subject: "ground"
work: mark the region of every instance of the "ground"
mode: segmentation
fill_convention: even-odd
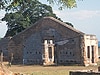
[[[98,66],[91,66],[87,67],[81,66],[42,66],[32,65],[28,66],[22,65],[13,65],[7,69],[9,69],[9,70],[15,73],[27,74],[36,75],[69,75],[69,71],[76,70],[88,70],[89,71],[90,70],[94,70],[95,72],[98,68]]]

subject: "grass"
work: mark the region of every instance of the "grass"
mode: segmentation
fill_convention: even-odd
[[[100,66],[100,61],[98,66],[87,66],[89,67],[81,66],[46,66],[32,65],[10,65],[12,66],[7,69],[15,73],[19,73],[29,75],[69,75],[69,71],[76,70],[91,70],[91,69],[95,71],[99,68],[97,67]]]
[[[34,65],[27,66],[17,65],[13,65],[7,69],[9,69],[9,70],[15,73],[27,74],[34,75],[69,75],[69,71],[76,70],[92,70],[90,69],[94,70],[97,70],[97,66],[91,66],[87,67],[81,66],[45,66],[47,67]]]

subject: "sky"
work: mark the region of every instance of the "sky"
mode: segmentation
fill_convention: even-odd
[[[53,9],[53,12],[60,18],[65,22],[69,22],[73,24],[75,26],[73,27],[87,34],[92,34],[96,35],[97,38],[100,42],[100,31],[99,33],[100,29],[100,0],[82,0],[84,1],[80,0],[76,0],[77,2],[77,6],[76,8],[68,9],[67,8],[62,10],[59,10],[57,5],[51,5]],[[6,22],[1,22],[0,20],[0,37],[4,37],[5,34],[7,30]],[[4,11],[0,11],[0,19],[4,16],[5,12]],[[49,4],[45,1],[47,0],[40,0],[42,3]]]

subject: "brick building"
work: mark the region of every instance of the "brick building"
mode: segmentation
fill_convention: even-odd
[[[98,60],[98,43],[97,39],[95,35],[88,35],[62,22],[54,18],[50,17],[45,17],[40,20],[33,25],[22,32],[18,34],[11,38],[7,45],[8,54],[9,58],[13,57],[13,63],[20,64],[33,64],[50,65],[59,65],[64,64],[62,65],[74,64],[78,64],[87,66],[90,65],[96,65]]]

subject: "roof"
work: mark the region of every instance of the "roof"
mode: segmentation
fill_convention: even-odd
[[[59,23],[59,24],[64,26],[70,29],[71,30],[72,30],[80,34],[86,34],[78,30],[73,27],[72,27],[69,25],[63,22],[61,22],[61,21],[56,19],[52,17],[44,17],[38,21],[26,29],[19,33],[17,35],[22,33],[28,30],[32,27],[36,25],[37,25],[37,23],[41,22],[46,19],[49,19]],[[15,34],[15,36],[16,36],[16,35]]]
[[[50,19],[61,24],[62,25],[76,32],[82,34],[86,34],[78,30],[73,27],[72,27],[69,25],[63,22],[61,22],[61,21],[56,19],[52,17],[45,17],[42,19]]]
[[[19,39],[20,38],[22,39],[25,38],[24,32],[25,34],[26,32],[29,36],[30,34],[27,33],[32,33],[31,32],[31,28],[32,30],[36,28],[34,27],[36,27],[44,22],[46,21],[44,20],[51,20],[59,24],[60,25],[62,25],[71,30],[79,34],[80,35],[84,35],[84,33],[78,30],[73,27],[72,27],[69,25],[56,19],[52,17],[44,17],[32,25],[28,28],[14,36],[12,36],[14,37],[11,39],[15,40],[13,39],[14,38],[18,38],[18,39],[20,40],[18,41],[16,41],[15,39],[16,43],[20,41],[22,41],[22,40]],[[23,36],[24,36],[24,37],[23,38]]]

